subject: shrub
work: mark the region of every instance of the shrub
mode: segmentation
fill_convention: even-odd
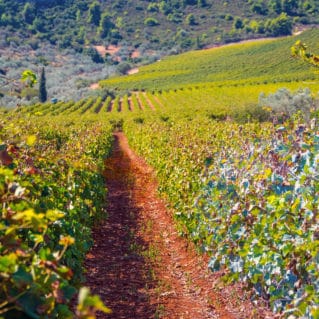
[[[158,23],[157,19],[153,18],[146,18],[144,21],[144,25],[147,26],[152,26],[150,27],[154,26],[159,25],[159,21]]]
[[[119,64],[117,68],[117,71],[121,74],[125,74],[131,69],[131,65],[128,63],[124,62],[124,63]]]
[[[186,20],[186,24],[191,25],[196,25],[196,20],[194,14],[190,14],[186,17],[185,22]]]
[[[281,88],[273,94],[266,96],[262,93],[259,97],[259,103],[261,106],[270,107],[273,114],[275,118],[282,117],[290,117],[298,112],[299,112],[305,121],[309,121],[312,111],[317,108],[316,105],[316,101],[313,97],[310,90],[308,88],[304,89],[300,89],[292,94],[287,88]]]
[[[150,3],[147,8],[147,11],[152,12],[157,12],[159,11],[159,7],[157,3]]]

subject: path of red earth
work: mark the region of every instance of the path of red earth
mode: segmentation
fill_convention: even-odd
[[[94,244],[86,259],[87,279],[86,285],[96,294],[100,295],[102,299],[112,310],[112,314],[98,314],[96,318],[141,319],[161,318],[165,319],[252,318],[275,318],[263,308],[254,306],[249,300],[248,294],[238,285],[226,286],[221,283],[220,278],[221,274],[214,274],[207,269],[208,258],[197,253],[192,245],[184,238],[179,237],[170,212],[164,202],[158,196],[156,191],[157,185],[152,169],[129,148],[127,140],[123,133],[114,133],[115,141],[112,155],[105,163],[105,178],[108,191],[107,206],[108,217],[93,230]]]
[[[112,112],[112,111],[114,107],[114,100],[112,100],[109,104],[107,108],[107,112]]]
[[[129,109],[131,111],[135,110],[134,109],[134,107],[133,102],[131,97],[128,97]]]
[[[146,101],[149,105],[152,110],[155,111],[155,106],[154,105],[147,95],[146,92],[143,92],[144,97]]]
[[[154,98],[158,104],[162,107],[164,107],[164,105],[163,104],[157,96],[154,96]]]
[[[136,94],[136,99],[138,106],[140,110],[144,110],[144,106],[143,103],[142,103],[138,93],[134,93]]]

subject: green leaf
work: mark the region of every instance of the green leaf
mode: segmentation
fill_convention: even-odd
[[[57,318],[70,319],[74,318],[74,314],[72,313],[67,305],[63,305],[59,304],[56,308]]]
[[[72,286],[65,283],[61,285],[61,289],[63,292],[64,297],[68,300],[72,300],[70,299],[76,294],[77,290],[77,289]]]
[[[15,273],[14,273],[12,277],[15,282],[15,283],[17,286],[22,288],[32,284],[33,280],[32,275],[23,269],[24,268],[19,267],[18,271]]]
[[[32,293],[27,293],[18,299],[19,306],[20,305],[23,309],[23,310],[27,315],[33,319],[40,319],[40,317],[37,312],[37,307],[41,304],[40,297]]]
[[[294,250],[294,246],[290,243],[288,243],[284,245],[281,249],[284,257],[285,257]]]
[[[0,272],[7,273],[11,273],[15,271],[17,259],[17,255],[13,253],[3,256],[0,257]]]

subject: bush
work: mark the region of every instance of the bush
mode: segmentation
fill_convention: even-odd
[[[127,72],[131,69],[131,65],[128,63],[124,62],[124,63],[119,64],[117,68],[117,70],[119,73],[125,75],[123,74],[127,74]]]
[[[186,24],[191,25],[195,25],[197,24],[196,21],[194,14],[190,14],[186,17],[185,22],[186,20]]]
[[[270,107],[274,117],[278,119],[278,117],[283,118],[290,117],[299,112],[305,121],[309,121],[312,111],[317,108],[316,105],[316,101],[313,97],[310,90],[308,88],[304,89],[300,89],[292,94],[287,88],[281,88],[276,92],[267,96],[263,93],[260,94],[259,99],[259,106]]]
[[[159,7],[157,3],[150,3],[147,8],[147,11],[152,12],[157,12],[159,11]]]
[[[265,25],[266,31],[275,36],[288,35],[292,34],[292,29],[293,25],[292,20],[284,13],[283,13],[278,17],[276,18],[271,20],[267,20]]]
[[[159,25],[159,21],[158,23],[157,19],[153,18],[146,18],[144,21],[144,25],[147,26],[152,26],[150,27],[154,26]]]
[[[239,123],[256,122],[263,122],[270,121],[271,119],[270,113],[266,110],[257,105],[247,105],[246,107],[241,110],[236,111],[233,116],[235,121]]]
[[[34,98],[37,97],[38,97],[38,89],[32,88],[24,88],[21,92],[21,97],[27,99],[25,100],[29,101]]]

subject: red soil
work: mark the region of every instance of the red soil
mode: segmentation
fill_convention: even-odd
[[[126,138],[122,133],[116,133],[113,154],[105,163],[105,174],[108,193],[108,215],[106,220],[95,228],[93,235],[95,243],[86,260],[87,278],[87,284],[93,292],[98,294],[113,311],[112,315],[100,314],[97,318],[106,318],[149,319],[153,318],[178,319],[241,318],[274,318],[262,308],[256,308],[251,302],[241,286],[225,286],[221,284],[220,278],[221,274],[212,274],[207,268],[208,257],[203,256],[198,254],[191,243],[184,238],[179,237],[172,217],[163,200],[159,199],[156,192],[157,186],[152,169],[129,148]]]
[[[152,110],[155,111],[155,106],[154,105],[148,97],[146,93],[147,92],[143,92],[144,97],[147,102]]]
[[[144,106],[140,99],[139,94],[137,93],[133,93],[136,94],[136,101],[137,99],[138,106],[140,110],[144,110]]]

